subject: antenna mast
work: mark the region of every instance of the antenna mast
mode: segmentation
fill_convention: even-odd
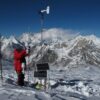
[[[50,6],[47,6],[47,8],[39,11],[41,23],[41,57],[43,57],[42,51],[43,53],[42,49],[43,37],[43,29],[44,19],[44,15],[45,13],[48,14],[50,13]]]

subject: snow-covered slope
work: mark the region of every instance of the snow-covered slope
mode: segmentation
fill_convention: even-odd
[[[75,40],[70,41],[74,43],[72,44],[69,52],[68,53],[69,57],[71,57],[73,61],[71,63],[81,64],[82,62],[82,64],[86,63],[99,65],[100,61],[100,55],[99,57],[100,50],[99,52],[100,48],[100,45],[99,47],[100,41],[100,39],[96,38],[96,37],[92,35],[90,36],[79,36],[74,39]]]
[[[93,66],[86,66],[88,67],[83,66],[81,67],[71,68],[67,70],[64,70],[52,69],[48,71],[47,87],[46,91],[45,91],[42,86],[41,90],[39,90],[35,89],[32,85],[34,83],[33,70],[28,72],[26,70],[25,77],[25,83],[29,83],[27,85],[23,86],[22,87],[17,85],[16,82],[17,79],[16,74],[14,71],[15,70],[9,69],[8,71],[7,67],[4,71],[3,69],[3,80],[4,81],[0,80],[0,100],[100,100],[100,68]],[[28,78],[29,76],[29,80],[28,82]]]

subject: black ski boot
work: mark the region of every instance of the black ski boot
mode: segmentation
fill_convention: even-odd
[[[24,86],[24,78],[25,78],[23,73],[19,73],[21,74],[18,74],[18,85],[23,86]]]

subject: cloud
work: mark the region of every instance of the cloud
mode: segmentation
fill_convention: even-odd
[[[43,30],[42,35],[43,39],[42,37],[43,41],[50,42],[57,42],[58,40],[67,41],[70,39],[71,39],[77,36],[78,34],[79,36],[79,32],[78,32],[71,30],[59,28],[52,28],[47,30],[45,30],[47,29]],[[25,33],[21,36],[21,42],[25,42],[26,44],[27,40],[30,44],[30,42],[35,43],[40,43],[41,39],[41,33],[34,33],[34,36],[33,34]]]
[[[59,40],[59,39],[63,40],[67,40],[71,39],[75,37],[80,33],[78,32],[76,32],[72,30],[67,30],[59,28],[50,28],[52,29],[44,30],[43,34],[42,32],[43,40],[50,40],[48,39],[55,40]]]

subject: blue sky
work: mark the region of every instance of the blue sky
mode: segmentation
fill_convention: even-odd
[[[80,32],[84,35],[87,34],[95,34],[95,35],[100,37],[100,0],[0,0],[0,33],[8,36],[13,34],[18,35],[22,34],[24,32],[40,32],[40,17],[38,13],[39,10],[46,7],[48,5],[50,5],[51,9],[50,15],[45,15],[44,26],[44,28],[48,28],[46,29],[53,28],[58,28],[69,29]]]

